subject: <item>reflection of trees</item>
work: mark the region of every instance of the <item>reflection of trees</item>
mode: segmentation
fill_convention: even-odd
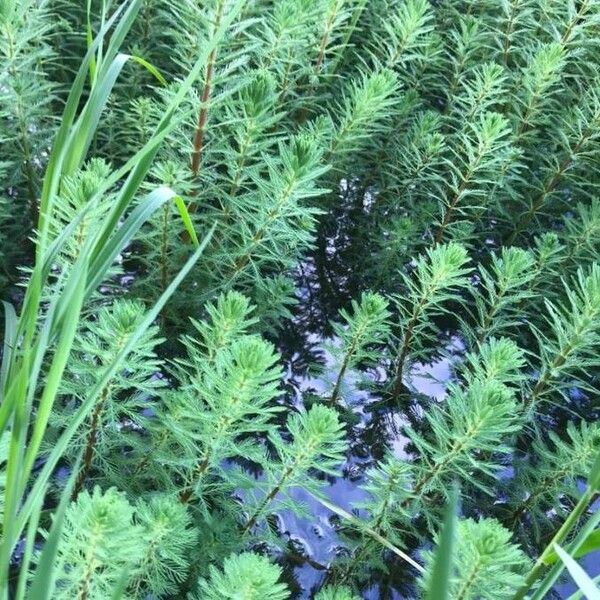
[[[283,401],[292,408],[321,401],[327,373],[331,369],[323,344],[332,334],[330,322],[338,318],[338,311],[349,306],[351,300],[367,289],[388,293],[402,293],[396,287],[400,279],[392,276],[381,278],[382,269],[390,269],[377,254],[376,242],[369,238],[369,210],[364,191],[356,180],[341,184],[338,204],[321,222],[315,247],[295,271],[298,303],[293,309],[294,318],[286,323],[276,341],[286,367]],[[406,388],[400,398],[392,403],[386,391],[386,377],[390,358],[382,355],[381,370],[352,374],[364,376],[364,381],[354,386],[339,408],[342,417],[347,424],[348,459],[340,479],[353,486],[358,486],[365,481],[365,472],[390,452],[403,459],[414,459],[415,449],[403,431],[409,427],[427,438],[427,421],[422,417],[432,406],[445,400],[422,382],[418,390]],[[532,430],[528,429],[518,437],[515,457],[500,456],[497,461],[506,467],[499,477],[497,496],[489,496],[474,485],[463,487],[462,514],[473,517],[493,516],[518,533],[524,546],[534,554],[539,550],[532,541],[530,516],[526,511],[515,520],[509,491],[517,485],[512,467],[515,460],[527,460],[530,454]],[[436,319],[436,326],[441,333],[438,346],[430,350],[424,361],[414,366],[420,378],[434,376],[436,364],[446,363],[445,376],[454,377],[461,376],[452,369],[464,356],[464,345],[455,333],[458,329],[457,315],[465,315],[465,305],[451,306],[447,316]],[[370,597],[384,598],[411,597],[415,576],[408,565],[393,555],[386,556],[387,571],[373,565],[366,569],[360,590]],[[559,402],[544,407],[545,416],[537,418],[540,430],[562,432],[568,421],[585,412],[587,421],[600,417],[600,401],[591,399],[581,390],[574,388],[568,392],[569,403]],[[315,590],[323,580],[323,565],[295,551],[289,545],[283,551],[283,561],[291,588],[300,593],[301,587],[294,575],[296,568],[312,570]],[[325,518],[335,523],[339,545],[331,548],[331,558],[343,565],[343,558],[358,541],[355,533],[321,507],[314,506],[315,518]],[[406,540],[408,552],[417,551],[431,536],[424,523],[414,523],[420,536]],[[527,327],[518,330],[518,344],[525,349],[536,350],[536,341]],[[541,537],[539,548],[551,536],[554,524],[550,518],[548,529]],[[431,496],[425,500],[433,507],[444,505],[444,498]],[[326,581],[335,581],[336,571],[330,571]],[[402,258],[398,255],[395,270],[402,268]],[[309,532],[292,532],[300,537]],[[484,253],[477,260],[487,260]]]

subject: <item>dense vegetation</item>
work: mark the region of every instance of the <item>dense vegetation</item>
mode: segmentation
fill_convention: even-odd
[[[597,592],[574,561],[599,548],[600,436],[598,390],[600,371],[600,2],[589,0],[134,0],[119,4],[107,0],[4,0],[0,7],[0,283],[4,320],[0,389],[0,598],[137,599],[153,598],[350,600],[357,598],[541,599],[548,596],[566,566],[590,599]],[[324,556],[314,556],[297,529],[301,521],[336,534]]]

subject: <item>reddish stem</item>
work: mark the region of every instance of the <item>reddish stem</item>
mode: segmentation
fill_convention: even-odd
[[[203,89],[200,99],[201,105],[198,116],[196,129],[193,142],[193,150],[191,158],[191,170],[194,180],[197,179],[201,166],[208,115],[208,104],[211,95],[217,52],[217,46],[209,54]],[[223,14],[225,0],[220,0],[217,6],[213,31],[213,35],[216,33],[220,26]],[[192,193],[192,195],[196,195],[197,191],[197,185]],[[193,205],[189,211],[194,212]]]

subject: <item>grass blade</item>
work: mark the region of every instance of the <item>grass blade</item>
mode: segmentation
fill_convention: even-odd
[[[456,539],[458,494],[456,488],[452,494],[450,502],[447,508],[446,515],[435,554],[433,570],[429,580],[429,585],[425,597],[426,600],[448,600],[449,596],[449,583],[451,579],[454,560],[454,551]]]
[[[365,526],[361,520],[342,508],[331,502],[313,493],[308,492],[311,496],[326,508],[358,527],[359,529],[373,538],[409,564],[422,574],[424,572],[424,568],[407,554],[398,548],[381,535],[371,528]]]
[[[167,86],[167,81],[156,67],[142,57],[135,55],[131,55],[129,58],[150,72],[157,80],[163,86]]]
[[[4,322],[4,336],[2,362],[0,366],[0,395],[5,387],[13,350],[16,343],[17,319],[14,307],[6,301],[2,301],[5,315]],[[0,402],[4,399],[0,396]]]
[[[554,549],[557,554],[565,565],[576,584],[588,600],[600,600],[600,591],[596,586],[594,582],[585,572],[577,562],[566,552],[559,546],[555,544]]]
[[[208,233],[200,246],[189,259],[155,304],[149,311],[118,354],[77,411],[72,417],[68,425],[54,445],[22,506],[11,532],[10,537],[6,536],[4,542],[12,551],[28,520],[39,503],[43,501],[44,491],[60,459],[71,440],[92,409],[102,390],[118,369],[125,358],[131,351],[148,327],[153,323],[168,300],[201,256],[216,229],[216,223]]]
[[[186,205],[184,201],[180,196],[176,196],[174,199],[177,208],[182,220],[187,233],[195,247],[199,247],[199,242],[196,234]]]
[[[49,600],[52,596],[56,579],[56,570],[54,566],[56,558],[66,510],[69,504],[72,490],[74,486],[81,463],[83,448],[76,461],[53,518],[53,522],[39,557],[37,565],[28,595],[28,600]],[[36,512],[42,507],[38,505]]]

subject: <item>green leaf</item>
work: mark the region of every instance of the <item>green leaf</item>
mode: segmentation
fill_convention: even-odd
[[[600,529],[597,529],[590,534],[576,551],[572,553],[573,558],[580,558],[590,553],[600,549]],[[549,565],[554,564],[559,558],[556,552],[551,552],[544,562]]]
[[[16,0],[0,0],[0,18],[5,22],[9,22],[13,14],[17,4]]]
[[[35,508],[43,497],[45,489],[57,465],[73,437],[92,409],[101,391],[120,366],[125,358],[143,334],[154,321],[168,300],[201,256],[216,229],[216,223],[207,234],[200,246],[188,260],[168,287],[139,324],[113,362],[107,369],[74,415],[66,428],[53,446],[44,465],[38,475],[16,519],[9,539],[4,540],[5,544],[12,549]]]
[[[86,298],[93,292],[101,282],[103,277],[107,270],[121,250],[132,240],[134,235],[150,216],[164,204],[176,196],[175,192],[167,187],[160,187],[149,194],[134,208],[113,236],[108,240],[99,237],[96,241],[96,246],[103,248],[90,266],[90,274],[86,291]]]
[[[454,489],[447,509],[443,527],[435,554],[434,564],[425,598],[427,600],[448,600],[449,596],[449,583],[451,579],[454,560],[454,549],[456,541],[458,494],[457,489]]]
[[[91,0],[87,0],[87,5],[86,10],[87,14],[86,33],[86,39],[88,51],[93,45],[94,39],[91,20]],[[89,65],[90,82],[92,86],[94,85],[97,67],[96,60],[94,56],[92,56]]]
[[[131,55],[130,58],[135,62],[147,69],[160,83],[161,85],[165,86],[167,85],[167,81],[156,67],[141,57],[136,55]]]
[[[70,502],[71,493],[77,478],[83,452],[83,447],[73,467],[71,474],[63,492],[57,509],[54,515],[51,528],[38,559],[32,583],[27,596],[28,600],[49,600],[52,596],[54,589],[57,572],[54,566],[66,510]],[[36,509],[37,514],[42,509],[43,495],[39,504]]]
[[[596,457],[595,461],[590,472],[588,479],[588,484],[591,489],[595,492],[600,491],[600,451]]]
[[[62,168],[64,164],[72,135],[73,125],[85,84],[89,65],[94,56],[96,49],[102,45],[105,35],[120,16],[126,5],[122,4],[116,9],[111,17],[101,29],[93,44],[88,50],[70,89],[63,113],[60,126],[53,144],[53,149],[46,170],[40,201],[38,229],[40,233],[40,240],[37,246],[37,254],[39,258],[44,254],[48,232],[48,220],[47,215],[51,215],[55,195],[58,189],[60,179],[62,175]],[[139,0],[127,10],[123,17],[124,20],[139,4]],[[115,39],[115,33],[111,38],[111,45]]]
[[[9,302],[1,301],[4,308],[5,316],[4,338],[2,360],[0,367],[0,390],[5,389],[6,380],[8,373],[11,358],[16,338],[17,320],[16,314],[13,306]]]
[[[357,526],[362,531],[373,538],[384,546],[389,549],[420,572],[424,572],[424,568],[405,553],[390,542],[384,537],[371,528],[365,527],[361,519],[358,518],[342,508],[318,495],[307,490],[309,494],[326,508]]]
[[[174,200],[187,232],[195,247],[199,246],[198,238],[197,237],[187,208],[183,199],[179,196],[175,196]]]
[[[555,544],[554,547],[555,551],[563,562],[575,582],[588,600],[600,600],[600,590],[593,581],[585,572],[577,562],[559,546]]]

